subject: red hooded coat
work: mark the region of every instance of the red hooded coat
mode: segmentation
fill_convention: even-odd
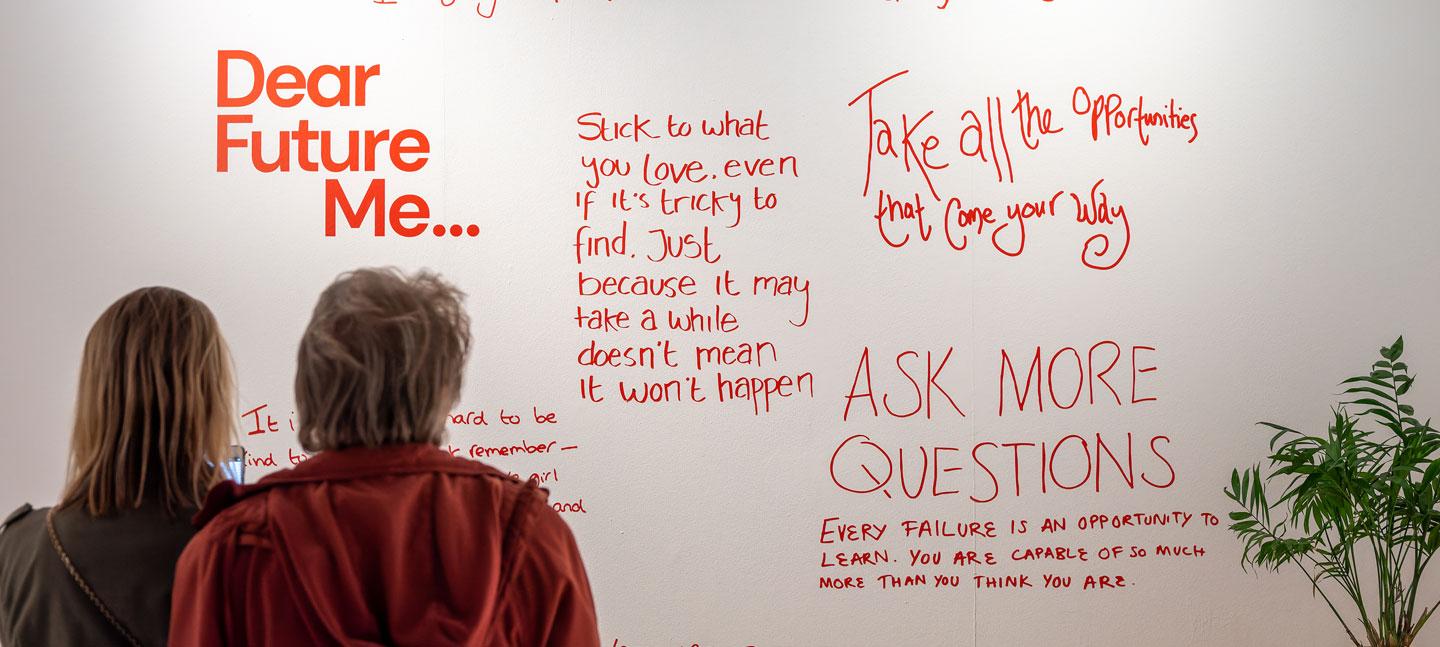
[[[222,484],[213,490],[195,522],[204,526],[180,557],[173,596],[170,642],[180,647],[245,646],[426,646],[462,645],[480,647],[598,646],[599,642],[593,599],[577,547],[569,528],[546,503],[544,491],[475,462],[453,457],[432,445],[409,445],[323,452],[295,468],[269,475],[253,485]]]

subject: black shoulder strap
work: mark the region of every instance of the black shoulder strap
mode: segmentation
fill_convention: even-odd
[[[31,504],[27,503],[19,507],[5,518],[3,522],[0,522],[0,532],[9,527],[10,525],[24,517],[34,509]]]

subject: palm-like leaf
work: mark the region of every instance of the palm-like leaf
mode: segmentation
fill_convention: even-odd
[[[1340,622],[1354,644],[1389,647],[1408,646],[1440,604],[1416,611],[1417,591],[1421,576],[1440,546],[1440,431],[1414,417],[1414,407],[1400,402],[1415,381],[1401,361],[1404,346],[1402,337],[1380,351],[1381,357],[1366,374],[1341,381],[1345,400],[1333,408],[1331,421],[1324,434],[1309,434],[1270,422],[1258,423],[1271,431],[1268,473],[1259,465],[1233,471],[1225,495],[1241,507],[1230,514],[1232,532],[1243,542],[1241,567],[1275,571],[1288,565],[1300,569]],[[1347,620],[1330,597],[1336,591],[1352,604],[1359,618]],[[1362,577],[1356,560],[1373,560],[1373,576],[1373,581]],[[1383,433],[1364,428],[1366,422],[1378,425]],[[1352,620],[1359,623],[1359,635],[1351,628]]]

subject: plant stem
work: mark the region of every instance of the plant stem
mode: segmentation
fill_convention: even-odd
[[[1295,564],[1310,581],[1315,592],[1318,592],[1336,618],[1342,625],[1346,633],[1357,647],[1365,647],[1355,636],[1348,624],[1320,585],[1318,578],[1310,573],[1300,561],[1296,560]]]

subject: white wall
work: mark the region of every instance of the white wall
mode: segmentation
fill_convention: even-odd
[[[318,3],[30,3],[10,10],[0,43],[3,73],[4,319],[0,508],[53,501],[62,483],[78,353],[87,327],[109,302],[139,285],[172,284],[208,301],[222,321],[238,362],[242,412],[267,403],[285,430],[296,343],[316,294],[339,272],[365,264],[436,268],[469,292],[477,337],[462,408],[486,411],[491,426],[452,428],[453,445],[554,441],[578,450],[495,462],[518,472],[555,470],[554,500],[584,500],[586,514],[567,514],[585,552],[607,645],[923,645],[1344,645],[1343,635],[1297,573],[1246,575],[1238,568],[1239,545],[1221,525],[1001,538],[978,543],[894,538],[903,518],[995,521],[1128,512],[1229,512],[1221,491],[1232,467],[1259,461],[1266,448],[1255,420],[1322,426],[1340,380],[1367,367],[1379,346],[1405,333],[1420,414],[1436,413],[1440,359],[1439,226],[1429,194],[1436,174],[1437,10],[1433,3],[953,1],[943,10],[917,0],[824,2],[500,1],[494,20],[425,0],[383,6],[357,1]],[[723,269],[805,275],[812,282],[810,321],[790,327],[797,301],[746,297],[731,302],[744,327],[709,342],[775,341],[780,364],[746,373],[814,373],[814,396],[777,401],[767,415],[733,404],[634,405],[581,402],[575,355],[590,337],[573,324],[576,296],[574,249],[581,154],[637,157],[645,152],[718,164],[729,156],[796,155],[801,177],[762,182],[781,197],[777,210],[714,234]],[[428,167],[411,175],[385,169],[392,190],[426,195],[437,222],[481,225],[479,238],[323,236],[323,173],[215,173],[215,51],[245,48],[270,64],[382,64],[365,109],[253,108],[268,137],[303,117],[325,128],[421,128],[435,148]],[[874,194],[864,198],[866,115],[846,103],[873,83],[907,68],[875,105],[888,113],[937,111],[928,123],[946,140],[938,189],[986,205],[1087,188],[1097,178],[1127,209],[1133,236],[1123,261],[1109,272],[1083,268],[1079,251],[1092,229],[1056,218],[1029,224],[1026,251],[1011,259],[976,237],[958,254],[935,242],[892,251],[875,235]],[[1069,434],[1166,438],[1174,486],[1036,493],[1037,481],[982,505],[987,476],[967,458],[975,443],[1053,442]],[[999,356],[1109,341],[1156,348],[1141,383],[1158,401],[996,415]],[[1073,590],[874,589],[879,572],[976,574],[971,568],[820,568],[825,517],[891,524],[881,547],[903,561],[909,548],[994,550],[1002,563],[979,572],[1074,575]],[[844,438],[862,432],[887,449],[952,446],[955,467],[940,483],[963,494],[919,499],[848,494],[831,482],[830,458]],[[1019,88],[1051,107],[1065,131],[1029,152],[1008,132],[1015,182],[996,183],[993,168],[954,155],[961,114],[999,95],[1007,111]],[[576,138],[581,113],[707,116],[765,109],[771,140],[591,144]],[[874,382],[902,409],[914,398],[893,363],[898,352],[954,349],[943,383],[967,415],[901,419],[842,413],[862,348],[870,347]],[[1196,140],[1157,130],[1145,147],[1129,132],[1095,142],[1069,102],[1078,84],[1160,103],[1173,97],[1200,119]],[[1079,547],[1202,544],[1204,558],[1009,564],[1011,549],[1050,543]],[[587,262],[585,272],[716,272],[700,263]],[[903,194],[926,190],[917,175],[877,161],[875,186]],[[556,427],[499,428],[498,409],[529,414],[532,405],[558,413]],[[242,438],[253,455],[288,456],[294,437],[286,431]],[[1125,575],[1125,590],[1079,591],[1085,574]],[[663,336],[693,347],[689,336],[631,332],[599,339],[643,345]],[[820,590],[826,575],[865,576],[864,591]],[[632,245],[662,217],[635,216]],[[603,303],[635,311],[656,301],[616,298]],[[643,379],[643,372],[605,369],[601,380]],[[1164,475],[1137,440],[1137,463]],[[1066,480],[1085,466],[1071,459],[1056,470]]]

